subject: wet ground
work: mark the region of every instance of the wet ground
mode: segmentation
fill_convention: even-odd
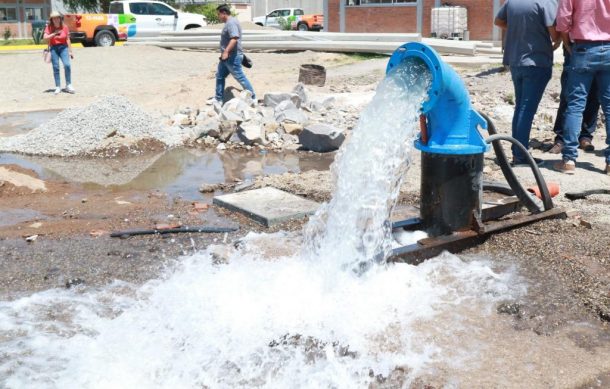
[[[315,171],[326,171],[335,156],[298,152],[291,153],[229,152],[191,148],[113,159],[66,159],[0,154],[0,166],[24,170],[48,183],[46,194],[0,190],[0,299],[13,299],[50,288],[92,287],[103,286],[117,279],[139,284],[157,276],[165,269],[174,265],[177,258],[200,250],[212,243],[232,242],[250,231],[264,231],[262,227],[241,216],[210,205],[212,194],[201,194],[198,189],[201,184],[234,183],[251,180],[262,175],[271,175],[270,182],[283,173],[296,173],[287,188],[298,188],[300,173],[311,172],[314,180],[306,185],[315,188]],[[484,244],[465,253],[466,260],[487,257],[500,269],[515,265],[528,282],[528,293],[519,300],[504,302],[496,307],[497,318],[484,325],[485,331],[467,338],[474,348],[486,341],[488,355],[502,355],[482,365],[470,379],[471,387],[490,387],[494,382],[483,379],[485,370],[496,372],[510,383],[511,373],[518,382],[527,382],[526,369],[511,371],[510,364],[529,363],[536,373],[532,372],[532,382],[542,375],[551,377],[556,363],[564,363],[565,370],[558,371],[556,380],[547,382],[547,387],[561,387],[564,382],[576,383],[583,388],[604,388],[608,383],[607,356],[610,350],[610,253],[610,226],[600,223],[594,230],[570,220],[538,222],[534,228],[524,228],[494,236]],[[159,224],[227,226],[240,226],[240,231],[224,234],[191,234],[137,237],[124,239],[110,238],[108,232],[134,228],[151,228]],[[48,112],[34,115],[3,117],[0,122],[0,132],[14,134],[35,127],[37,121],[54,113]],[[444,367],[438,366],[438,377],[424,377],[424,383],[443,384]],[[588,367],[577,381],[563,375],[578,370],[579,364]],[[302,222],[280,225],[276,229],[299,230]],[[494,340],[493,334],[506,333],[511,329],[521,334]],[[316,190],[310,188],[311,196],[319,200],[327,200],[328,192],[316,195]],[[36,236],[30,243],[24,238]],[[539,348],[532,353],[531,345]]]

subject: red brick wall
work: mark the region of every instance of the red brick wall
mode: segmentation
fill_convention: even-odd
[[[346,32],[417,32],[417,6],[373,7],[357,6],[359,7],[346,7]],[[468,12],[468,28],[470,32],[470,40],[491,40],[493,32],[493,0],[451,0],[451,4],[465,7]],[[329,31],[338,32],[340,27],[339,20],[340,1],[346,0],[329,0]],[[431,24],[431,10],[435,4],[435,0],[423,0],[422,36],[426,37],[430,36]]]
[[[468,28],[471,40],[491,40],[493,31],[493,20],[495,15],[493,15],[493,0],[451,0],[451,4],[455,6],[461,6],[467,8],[468,24]],[[429,32],[430,30],[430,21],[427,26]]]
[[[416,32],[417,22],[416,7],[407,6],[387,7],[365,7],[360,6],[356,7],[346,7],[346,32],[390,32]]]
[[[339,17],[340,9],[340,1],[346,1],[344,0],[328,0],[328,11],[329,15],[324,15],[325,18],[328,18],[328,31],[333,32],[339,32],[340,28],[340,15]]]

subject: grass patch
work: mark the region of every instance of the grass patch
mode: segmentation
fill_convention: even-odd
[[[8,40],[3,40],[0,44],[0,45],[5,46],[27,45],[33,45],[35,44],[33,40],[34,39],[12,39]]]
[[[345,53],[346,56],[355,61],[363,61],[377,59],[387,59],[390,57],[387,55],[372,53]]]

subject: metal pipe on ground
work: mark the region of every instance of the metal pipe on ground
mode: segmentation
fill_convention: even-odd
[[[343,41],[341,42],[331,41],[251,41],[245,40],[243,43],[243,49],[251,51],[255,50],[296,51],[302,51],[307,50],[329,52],[351,52],[374,53],[386,54],[391,53],[399,47],[400,43],[394,42]],[[219,44],[215,41],[191,42],[173,42],[151,41],[153,42],[131,43],[127,43],[127,45],[136,44],[154,45],[160,47],[178,49],[176,48],[195,49],[217,49]],[[474,56],[476,52],[475,47],[448,47],[441,45],[437,46],[431,46],[438,52],[442,54],[456,54],[461,55]]]

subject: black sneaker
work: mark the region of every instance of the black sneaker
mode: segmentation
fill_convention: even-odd
[[[526,159],[522,161],[520,160],[513,160],[513,161],[511,164],[512,167],[517,167],[530,166]],[[541,166],[544,165],[544,160],[537,158],[533,158],[537,166]]]

